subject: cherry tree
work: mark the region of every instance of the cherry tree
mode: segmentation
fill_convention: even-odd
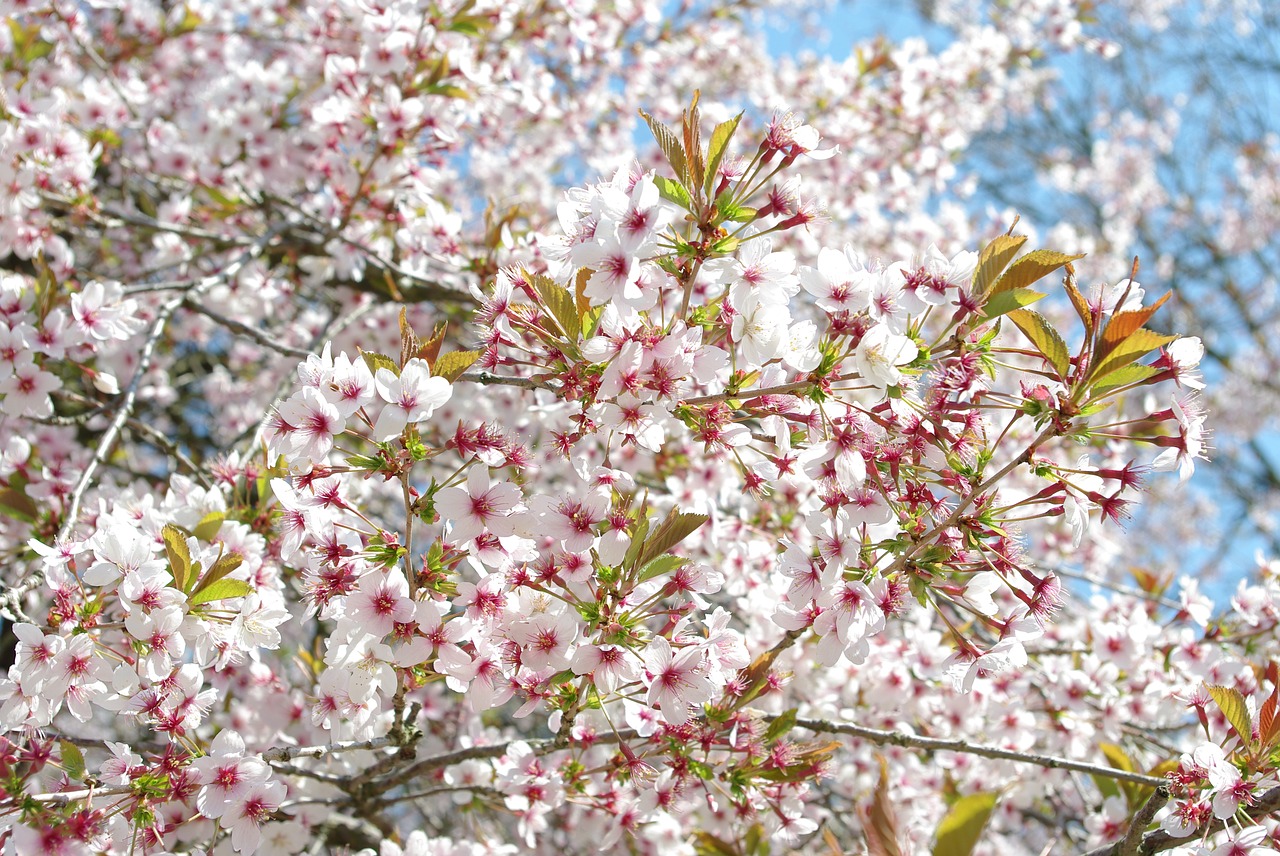
[[[972,181],[954,165],[977,136],[1034,104],[1054,75],[1048,57],[1109,48],[1086,28],[1091,3],[1025,3],[958,31],[949,45],[865,43],[846,58],[770,58],[751,23],[769,4],[473,2],[10,3],[0,81],[0,512],[12,660],[0,685],[0,840],[7,853],[245,853],[786,852],[1267,852],[1279,801],[1276,643],[1280,566],[1268,561],[1220,608],[1189,578],[1094,596],[1069,592],[1058,571],[1080,560],[1116,564],[1125,520],[1148,482],[1183,483],[1207,454],[1200,339],[1163,332],[1161,273],[1029,239],[1015,218],[977,220],[960,203]]]

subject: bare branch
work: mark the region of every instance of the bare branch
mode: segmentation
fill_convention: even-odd
[[[796,719],[796,726],[818,733],[843,734],[860,738],[878,744],[886,744],[909,748],[954,752],[1056,769],[1070,770],[1117,780],[1158,787],[1167,784],[1165,779],[1054,756],[1020,752],[970,742],[960,739],[933,738],[902,732],[875,729],[852,724],[813,719]],[[777,719],[771,715],[765,719]]]
[[[311,351],[286,345],[273,338],[267,333],[258,329],[220,314],[193,300],[189,296],[184,299],[183,305],[188,308],[212,320],[216,323],[234,332],[252,339],[259,344],[285,356],[305,359],[311,355]]]

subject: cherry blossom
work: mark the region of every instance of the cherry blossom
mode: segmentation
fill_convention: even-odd
[[[0,844],[8,853],[297,853],[316,847],[376,854],[745,850],[769,838],[788,848],[946,850],[957,807],[991,805],[978,848],[1014,853],[1113,846],[1142,818],[1206,852],[1265,852],[1274,796],[1280,567],[1263,553],[1230,598],[1184,554],[1158,562],[1147,515],[1180,514],[1179,534],[1203,515],[1204,495],[1174,489],[1209,452],[1209,414],[1271,413],[1265,293],[1245,281],[1203,296],[1154,238],[1222,205],[1194,257],[1249,256],[1266,271],[1276,189],[1274,140],[1243,141],[1228,158],[1238,178],[1209,196],[1158,199],[1178,117],[1090,116],[1088,152],[1022,135],[1044,158],[1028,172],[1089,202],[1048,213],[1011,184],[995,206],[971,153],[1023,118],[1048,115],[1056,62],[1107,55],[1115,20],[1157,20],[1169,5],[931,3],[939,38],[860,41],[849,55],[770,56],[737,4],[615,4],[306,2],[280,10],[190,2],[163,14],[143,3],[17,4],[7,13],[0,128],[0,531],[8,568],[0,600],[15,641],[0,687]],[[1233,296],[1250,334],[1237,343],[1189,322]],[[1219,427],[1218,455],[1238,456],[1245,430]],[[770,1],[752,5],[765,22],[809,9]],[[1140,278],[1126,245],[1146,243]]]

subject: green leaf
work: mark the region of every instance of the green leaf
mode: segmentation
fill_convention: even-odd
[[[86,772],[86,764],[82,751],[74,744],[67,740],[59,740],[61,755],[61,764],[69,778],[78,781],[83,780]]]
[[[215,511],[205,515],[192,531],[192,535],[200,541],[207,542],[212,540],[219,532],[226,517],[225,513]]]
[[[672,572],[689,563],[689,559],[668,554],[664,554],[646,563],[639,572],[638,581],[642,582]]]
[[[714,190],[719,166],[727,149],[728,145],[744,114],[740,112],[737,116],[716,126],[711,135],[708,147],[708,157],[707,170],[705,178],[705,191],[709,196]]]
[[[733,222],[745,223],[754,220],[757,215],[757,209],[747,206],[738,205],[732,202],[731,193],[727,192],[716,198],[716,207],[722,217],[726,220]]]
[[[770,839],[765,833],[763,826],[759,823],[754,823],[748,831],[743,842],[743,849],[746,856],[769,856],[771,849]]]
[[[704,183],[706,166],[701,138],[701,118],[698,106],[700,95],[700,91],[694,90],[690,107],[685,110],[682,117],[683,147],[687,160],[687,170],[685,177],[688,188],[692,191]]]
[[[642,567],[652,559],[665,553],[703,525],[710,518],[705,514],[685,513],[672,510],[648,538],[639,560]]]
[[[1171,297],[1172,291],[1164,295],[1153,304],[1139,309],[1117,312],[1110,316],[1100,338],[1097,350],[1099,363],[1129,339],[1134,333],[1139,332],[1155,313]]]
[[[528,275],[529,280],[535,291],[563,334],[569,338],[571,342],[576,342],[581,328],[574,296],[570,291],[545,275]]]
[[[595,335],[597,331],[599,323],[604,313],[605,309],[604,304],[590,309],[582,315],[582,332],[584,338],[589,338]]]
[[[693,844],[696,856],[740,856],[736,846],[704,831],[698,831],[694,833]]]
[[[976,845],[986,824],[996,805],[997,793],[979,793],[961,797],[952,806],[937,828],[933,856],[969,856]]]
[[[1082,258],[1084,254],[1070,255],[1048,250],[1035,250],[1017,259],[992,286],[990,293],[995,294],[1025,288],[1072,261]]]
[[[644,547],[644,542],[649,530],[650,522],[646,511],[642,508],[634,525],[629,547],[622,564],[623,568],[631,569],[636,567]]]
[[[1116,781],[1106,776],[1098,774],[1093,774],[1092,777],[1095,785],[1105,799],[1111,797],[1121,797],[1122,795]]]
[[[993,294],[987,301],[982,310],[987,319],[994,318],[1015,310],[1029,305],[1045,297],[1044,293],[1025,288],[1019,288],[1012,290]]]
[[[1102,378],[1131,363],[1159,348],[1171,343],[1177,339],[1177,335],[1162,335],[1146,329],[1140,329],[1129,336],[1117,347],[1090,374],[1090,378]]]
[[[644,111],[639,112],[650,129],[661,150],[672,168],[678,181],[684,184],[688,178],[687,158],[680,141],[671,130]]]
[[[400,374],[400,369],[398,364],[390,357],[380,353],[365,351],[361,350],[360,354],[368,366],[371,372],[375,375],[379,369],[384,368],[390,371],[398,378]]]
[[[974,295],[985,295],[996,279],[1005,269],[1028,239],[1024,236],[1001,235],[990,242],[982,249],[973,277],[971,290]]]
[[[1031,310],[1019,309],[1008,312],[1008,317],[1027,337],[1054,368],[1059,378],[1065,378],[1070,371],[1070,356],[1066,345],[1061,336],[1045,317]]]
[[[1143,381],[1157,374],[1158,370],[1152,366],[1139,364],[1130,364],[1097,379],[1091,387],[1091,393],[1096,396],[1107,393],[1114,389]]]
[[[223,191],[211,185],[199,189],[208,194],[212,201],[218,202],[219,207],[224,207],[224,209],[232,209],[241,203],[238,197],[228,196],[227,192]]]
[[[244,596],[253,592],[253,587],[245,581],[236,579],[223,579],[202,589],[193,595],[190,600],[190,605],[195,606],[220,600]]]
[[[1103,742],[1099,744],[1098,748],[1106,758],[1108,762],[1113,768],[1127,772],[1134,772],[1135,768],[1132,761],[1123,748],[1115,744]]]
[[[712,246],[712,251],[717,254],[728,254],[734,252],[742,243],[743,240],[730,234],[715,241]]]
[[[470,92],[456,85],[441,82],[426,87],[422,90],[424,94],[463,100],[468,100],[472,97]]]
[[[460,33],[473,36],[480,35],[492,28],[493,24],[488,16],[480,15],[468,15],[454,18],[446,27],[447,31]]]
[[[191,558],[187,543],[187,536],[183,531],[173,524],[166,524],[162,529],[162,536],[166,555],[174,581],[175,587],[182,591],[187,591],[191,582]]]
[[[692,210],[692,202],[689,194],[682,184],[664,176],[654,176],[653,180],[658,189],[660,196],[670,202],[690,211]]]
[[[194,593],[197,594],[215,585],[236,570],[243,562],[243,557],[237,553],[228,553],[221,556],[202,578],[194,589]],[[196,602],[193,597],[192,603]]]
[[[435,364],[432,374],[444,378],[452,383],[482,356],[480,351],[466,350],[468,351],[457,351],[442,355]]]
[[[1242,693],[1234,688],[1215,685],[1208,685],[1207,690],[1214,701],[1245,744],[1250,745],[1252,738],[1252,726],[1251,719],[1245,699]]]
[[[1129,755],[1122,747],[1111,743],[1100,743],[1099,748],[1113,768],[1132,773],[1139,772]],[[1152,789],[1131,781],[1121,781],[1116,783],[1123,796],[1130,811],[1136,810],[1146,799],[1150,794]]]
[[[879,779],[867,815],[867,823],[864,829],[866,836],[869,853],[875,856],[903,856],[899,839],[898,823],[891,793],[888,763],[884,756],[877,754],[877,759],[880,769]]]
[[[23,492],[12,487],[6,487],[0,490],[0,513],[23,522],[32,523],[36,521],[40,512],[39,506]]]
[[[768,726],[763,737],[763,743],[769,744],[790,732],[795,726],[797,718],[797,708],[791,708],[778,715]]]

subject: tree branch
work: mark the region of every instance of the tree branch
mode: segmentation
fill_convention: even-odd
[[[1158,788],[1167,784],[1165,779],[1054,756],[1020,752],[970,742],[960,739],[933,738],[902,732],[875,729],[852,724],[813,719],[796,719],[796,726],[818,733],[843,734],[856,737],[878,744],[886,744],[909,748],[954,752],[1050,768],[1076,771],[1120,781],[1126,781]],[[772,720],[777,716],[769,715],[765,719]]]
[[[1176,837],[1162,830],[1157,830],[1141,838],[1141,842],[1136,849],[1128,850],[1122,849],[1127,839],[1097,848],[1089,852],[1084,856],[1123,856],[1127,853],[1149,856],[1187,844],[1190,836]],[[1245,813],[1252,820],[1257,821],[1280,810],[1280,785],[1265,792],[1254,805],[1248,808]],[[1202,835],[1211,835],[1227,827],[1223,820],[1214,819],[1202,829],[1195,832]]]

